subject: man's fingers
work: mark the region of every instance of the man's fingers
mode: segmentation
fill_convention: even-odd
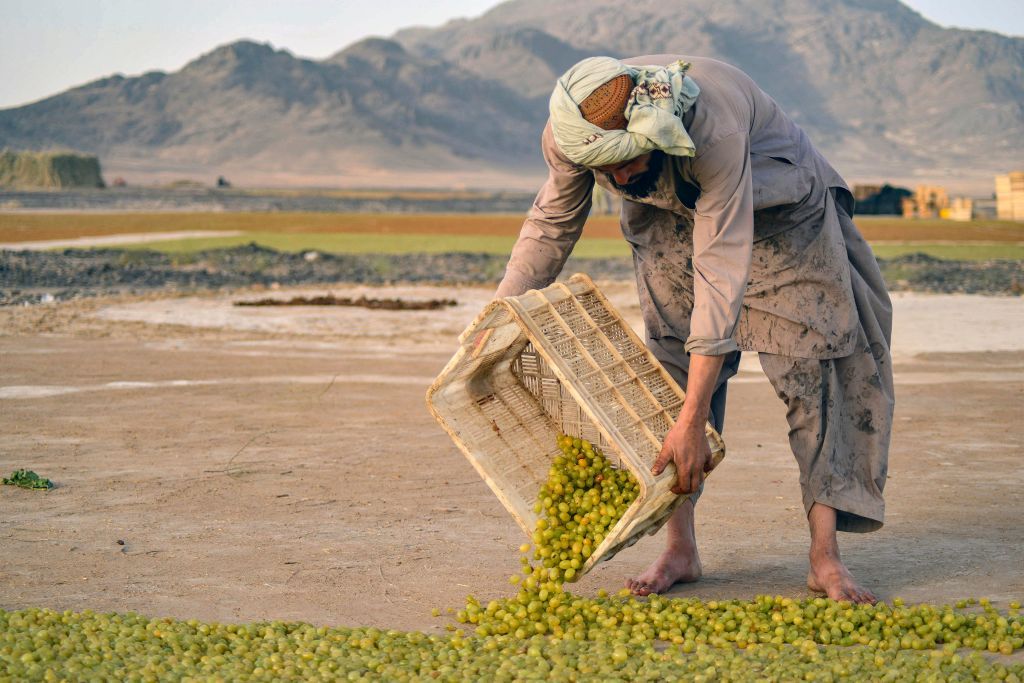
[[[703,477],[699,471],[696,472],[690,471],[688,472],[682,472],[676,484],[671,490],[678,495],[688,495],[697,491],[701,482]]]
[[[703,480],[704,476],[703,471],[697,468],[693,473],[691,479],[690,486],[690,490],[686,493],[693,493],[700,489],[699,488]]]
[[[671,459],[671,452],[666,448],[664,447],[652,467],[652,474],[656,476],[661,474]]]
[[[703,478],[700,472],[687,471],[679,470],[679,477],[676,483],[670,490],[677,495],[687,495],[696,492]]]

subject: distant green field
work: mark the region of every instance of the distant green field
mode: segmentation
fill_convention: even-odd
[[[342,214],[309,212],[229,213],[6,213],[0,212],[0,243],[177,231],[238,231],[244,233],[234,237],[209,237],[141,243],[123,247],[181,253],[235,246],[253,242],[279,250],[293,252],[312,250],[336,253],[435,253],[455,251],[498,254],[508,254],[523,222],[521,214]],[[906,220],[899,217],[857,217],[858,227],[880,257],[889,258],[919,251],[938,258],[962,260],[1024,259],[1024,223],[984,220],[961,223],[945,220]],[[574,253],[582,257],[628,256],[630,250],[621,237],[617,216],[592,216]]]
[[[1003,259],[1019,260],[1024,259],[1024,245],[1016,244],[933,244],[929,243],[917,244],[898,244],[872,243],[872,249],[877,257],[886,259],[913,253],[924,253],[932,257],[949,260],[980,260]]]
[[[461,252],[507,254],[516,240],[512,237],[484,235],[375,234],[251,232],[232,237],[196,238],[163,241],[121,246],[126,249],[146,249],[169,253],[191,253],[204,250],[237,246],[253,242],[279,251],[294,252],[313,250],[329,253],[385,253],[389,254]],[[937,258],[959,260],[1024,259],[1024,245],[1010,243],[1002,244],[915,243],[877,243],[872,245],[876,255],[884,259],[912,253],[924,253]],[[583,237],[574,250],[574,256],[585,258],[629,256],[629,248],[623,239]]]

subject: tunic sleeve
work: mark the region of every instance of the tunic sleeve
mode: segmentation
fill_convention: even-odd
[[[694,304],[689,337],[684,347],[688,353],[713,356],[725,354],[739,349],[733,337],[750,271],[753,240],[753,198],[748,135],[743,130],[726,136],[699,152],[693,163],[694,177],[702,191],[696,204],[693,237]]]
[[[538,194],[528,214],[512,252],[503,278],[495,295],[499,297],[518,295],[530,289],[547,286],[556,278],[580,236],[591,206],[594,179],[591,170],[572,163],[557,148],[549,122],[542,135],[542,151],[549,170],[548,178]]]

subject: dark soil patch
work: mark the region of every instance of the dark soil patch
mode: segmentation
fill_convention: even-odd
[[[0,305],[15,305],[111,294],[140,294],[159,290],[185,292],[263,285],[291,286],[341,282],[376,285],[400,283],[419,284],[467,284],[496,285],[501,278],[507,260],[505,256],[469,253],[420,254],[316,254],[287,253],[252,244],[185,255],[170,255],[158,252],[114,249],[73,249],[46,252],[0,251]],[[879,261],[890,290],[998,295],[1020,295],[1024,289],[1024,260],[946,261],[918,253]],[[630,257],[589,259],[571,258],[562,273],[586,272],[596,279],[631,280],[634,276]]]

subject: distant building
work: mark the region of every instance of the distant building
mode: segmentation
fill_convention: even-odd
[[[902,202],[902,213],[905,218],[939,218],[949,207],[949,200],[945,188],[938,186],[919,185],[915,190],[913,196],[904,198]]]
[[[1004,175],[996,176],[995,180],[996,190],[996,213],[998,219],[1003,220],[1024,221],[1024,171],[1016,171]]]
[[[994,195],[987,197],[978,197],[974,198],[973,213],[975,219],[983,219],[992,220],[996,219],[996,201]]]
[[[878,194],[882,191],[883,187],[882,185],[872,184],[854,184],[853,189],[853,193],[855,200],[860,201],[866,200]]]
[[[974,217],[974,200],[967,197],[956,197],[951,200],[950,205],[947,211],[947,216],[950,220],[957,221],[971,221]]]
[[[855,213],[861,215],[897,215],[902,214],[901,201],[912,194],[909,190],[884,184],[880,186],[876,185],[854,185],[855,205]]]

